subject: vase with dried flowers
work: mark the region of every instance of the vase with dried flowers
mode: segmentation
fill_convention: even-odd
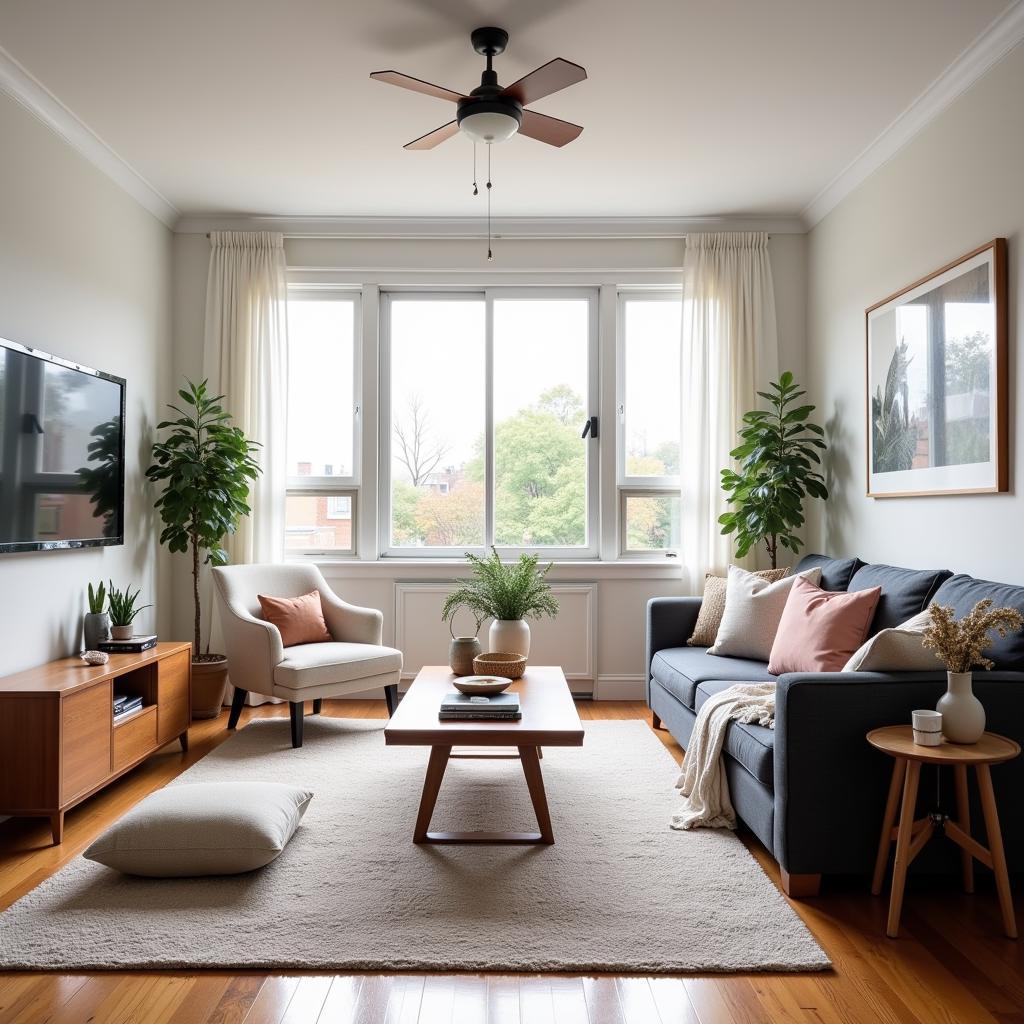
[[[994,633],[1001,638],[1024,627],[1024,618],[1018,610],[1008,607],[992,609],[992,599],[985,599],[978,602],[966,616],[957,621],[951,606],[931,605],[931,621],[923,635],[923,646],[932,649],[947,668],[948,689],[938,702],[936,710],[942,713],[942,728],[946,739],[952,742],[967,744],[978,742],[985,730],[986,717],[983,705],[972,693],[972,670],[976,665],[988,670],[995,664],[983,654],[984,649],[989,643],[989,634]]]

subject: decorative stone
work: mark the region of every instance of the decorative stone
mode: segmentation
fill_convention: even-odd
[[[106,664],[109,660],[109,656],[106,652],[95,650],[87,650],[81,654],[82,660],[91,665],[101,665]]]

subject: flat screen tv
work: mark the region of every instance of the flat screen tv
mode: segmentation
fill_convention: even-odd
[[[124,448],[125,380],[12,342],[0,339],[0,553],[119,544],[124,543]]]

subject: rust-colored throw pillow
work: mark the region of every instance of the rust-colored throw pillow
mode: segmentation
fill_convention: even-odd
[[[283,598],[258,595],[264,619],[279,628],[284,648],[310,643],[331,642],[333,638],[327,628],[323,613],[319,591],[315,589],[307,594],[294,598]]]
[[[687,645],[694,646],[709,647],[715,644],[725,609],[727,584],[727,578],[709,572],[705,576],[704,594],[693,633],[687,641]],[[789,567],[757,571],[753,575],[772,583],[787,577],[791,571]]]
[[[839,672],[863,643],[871,624],[881,592],[880,586],[856,592],[829,592],[798,576],[789,593],[770,654],[768,672],[778,675],[789,672]]]

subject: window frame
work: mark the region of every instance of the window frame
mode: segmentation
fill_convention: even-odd
[[[627,453],[626,364],[626,303],[632,301],[669,302],[683,303],[683,291],[681,286],[660,286],[619,288],[616,295],[615,398],[616,532],[617,536],[616,553],[619,560],[653,559],[662,556],[669,560],[679,558],[679,548],[651,549],[637,549],[627,547],[626,502],[628,497],[661,496],[681,496],[681,475],[645,476],[628,475],[625,470]]]
[[[339,301],[353,303],[353,354],[352,358],[353,390],[353,435],[352,472],[346,475],[318,476],[291,476],[286,477],[285,502],[289,496],[312,497],[350,497],[352,514],[351,546],[347,549],[331,548],[284,549],[284,556],[289,559],[357,558],[359,554],[359,536],[358,527],[361,510],[363,450],[362,409],[363,397],[363,295],[359,288],[329,285],[321,286],[288,283],[287,302],[290,310],[292,302],[311,301]]]
[[[428,289],[405,287],[381,288],[379,295],[378,390],[379,429],[378,434],[378,551],[380,559],[442,559],[461,558],[467,553],[484,554],[493,543],[495,511],[494,418],[494,302],[507,299],[551,300],[580,299],[587,301],[588,321],[585,416],[600,416],[599,287],[595,286],[487,286],[445,289],[434,287]],[[484,301],[484,414],[485,474],[484,545],[467,547],[436,546],[420,548],[391,545],[392,390],[391,363],[391,309],[394,301],[427,300]],[[587,560],[597,558],[600,544],[600,440],[587,439],[586,476],[586,544],[578,547],[497,547],[504,559],[514,559],[525,553],[539,553],[543,558],[553,560]]]

